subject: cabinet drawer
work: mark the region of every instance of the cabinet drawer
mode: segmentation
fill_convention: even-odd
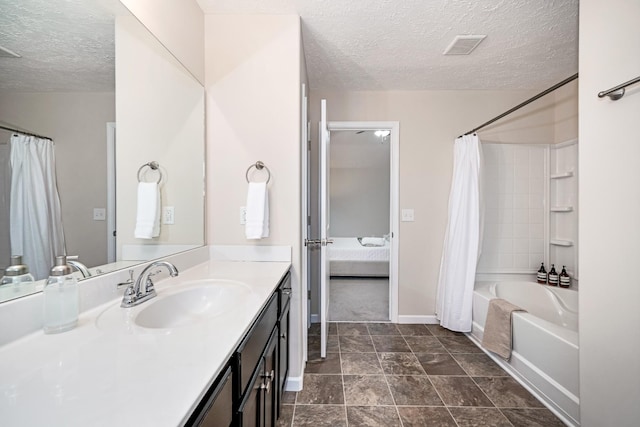
[[[279,301],[278,308],[278,312],[279,316],[281,315],[289,302],[291,298],[292,287],[291,286],[291,276],[290,272],[287,272],[286,276],[281,282],[278,288]]]
[[[250,379],[261,358],[271,334],[277,323],[278,307],[277,293],[274,293],[268,302],[260,316],[251,329],[237,350],[237,358],[239,389],[239,396],[243,395]]]

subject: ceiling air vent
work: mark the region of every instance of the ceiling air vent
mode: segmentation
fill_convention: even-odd
[[[0,57],[15,58],[19,58],[22,56],[2,46],[0,46]]]
[[[447,48],[445,50],[443,54],[446,55],[467,55],[471,53],[487,35],[457,35]]]

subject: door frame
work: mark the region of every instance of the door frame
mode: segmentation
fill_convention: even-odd
[[[390,130],[390,227],[391,231],[390,248],[389,273],[389,318],[391,322],[398,323],[398,303],[399,297],[398,280],[399,244],[400,240],[399,227],[399,121],[330,121],[327,125],[329,131]]]
[[[107,232],[107,263],[111,263],[116,262],[116,255],[117,249],[116,242],[117,236],[115,235],[116,231],[116,172],[115,168],[116,144],[116,122],[106,122],[107,138],[107,205],[106,210]]]

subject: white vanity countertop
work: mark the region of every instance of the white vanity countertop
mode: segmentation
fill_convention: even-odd
[[[183,423],[222,368],[290,266],[287,262],[230,262],[210,261],[181,272],[178,277],[160,280],[155,284],[159,299],[183,282],[205,279],[227,279],[242,282],[251,288],[251,296],[246,298],[230,298],[228,302],[235,309],[198,324],[170,329],[144,329],[132,323],[136,314],[154,301],[150,300],[134,308],[122,309],[118,299],[81,314],[78,325],[73,331],[48,336],[40,332],[31,334],[0,348],[0,426],[177,426]],[[122,318],[122,322],[114,322],[114,313]]]

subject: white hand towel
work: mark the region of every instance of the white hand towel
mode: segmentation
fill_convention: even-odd
[[[363,237],[361,241],[362,245],[369,246],[384,246],[385,244],[385,240],[384,238],[374,237]]]
[[[261,239],[269,236],[269,215],[268,192],[267,186],[265,182],[251,182],[248,186],[248,190],[246,208],[246,220],[245,233],[247,239]]]
[[[149,239],[160,236],[160,219],[161,207],[160,192],[158,184],[153,182],[140,182],[138,186],[136,227],[134,232],[135,238]]]

